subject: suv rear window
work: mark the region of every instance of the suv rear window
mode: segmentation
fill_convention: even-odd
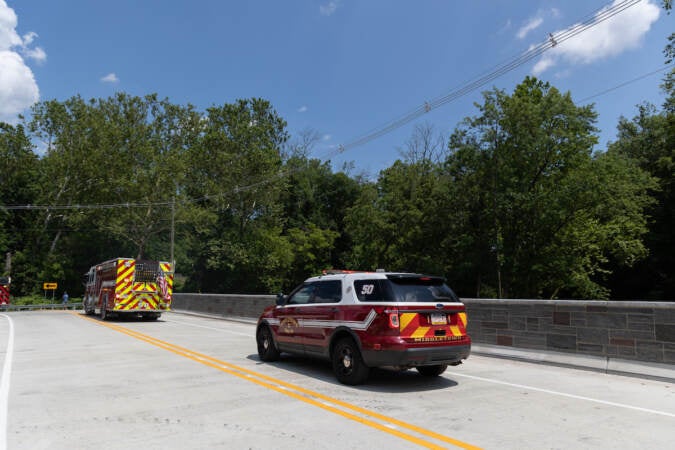
[[[438,277],[400,275],[387,275],[388,279],[356,280],[354,286],[358,300],[364,302],[458,302],[460,298],[445,284],[443,279]]]
[[[393,290],[396,301],[401,302],[440,302],[445,301],[458,302],[459,298],[456,295],[444,282],[442,278],[434,277],[388,276],[390,284]]]

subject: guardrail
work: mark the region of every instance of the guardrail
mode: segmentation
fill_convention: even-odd
[[[72,303],[64,304],[60,303],[54,304],[43,304],[21,305],[10,304],[8,305],[0,305],[0,312],[7,311],[19,311],[42,310],[76,310],[84,308],[81,302],[79,303]]]

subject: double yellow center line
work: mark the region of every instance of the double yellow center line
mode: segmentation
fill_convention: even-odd
[[[434,449],[446,448],[446,446],[437,444],[433,440],[465,449],[479,449],[477,447],[449,437],[355,405],[322,394],[218,359],[177,345],[166,342],[145,334],[108,322],[104,322],[73,312],[86,319],[137,339],[197,362],[304,402],[403,439],[423,447]],[[415,432],[417,435],[409,434]]]

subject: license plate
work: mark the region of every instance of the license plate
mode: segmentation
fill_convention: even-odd
[[[445,314],[441,313],[432,313],[430,314],[431,324],[434,325],[443,325],[447,324],[447,319]]]

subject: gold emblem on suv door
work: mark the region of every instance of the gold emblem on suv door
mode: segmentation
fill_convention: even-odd
[[[279,326],[281,330],[285,333],[289,334],[293,334],[296,328],[298,328],[299,324],[297,320],[296,319],[291,317],[286,317],[288,318],[285,318],[281,321]]]

